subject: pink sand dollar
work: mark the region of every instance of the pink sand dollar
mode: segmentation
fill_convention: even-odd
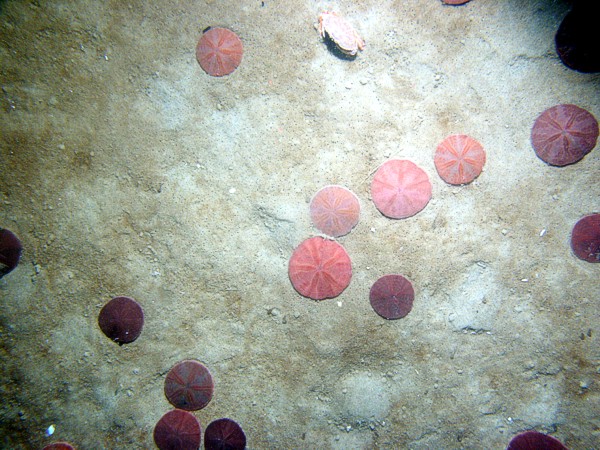
[[[241,62],[243,54],[243,46],[241,41],[235,33],[225,28],[211,28],[202,35],[196,47],[196,58],[202,69],[208,74],[212,76],[219,77],[230,74],[238,67]]]
[[[398,219],[413,216],[425,207],[431,198],[432,192],[432,187],[427,174],[415,164],[407,160],[390,160],[381,165],[375,174],[371,186],[371,197],[378,210],[387,217]]]
[[[450,135],[438,145],[434,158],[434,162],[439,175],[445,181],[450,184],[457,185],[470,183],[480,174],[486,161],[486,155],[482,146],[479,142],[467,135]]]
[[[329,236],[338,237],[349,233],[358,222],[360,211],[360,205],[357,196],[349,190],[341,186],[331,185],[323,188],[316,193],[310,203],[310,213],[311,219],[316,228]]]
[[[297,292],[306,297],[317,300],[336,297],[349,285],[352,274],[351,261],[346,251],[339,243],[319,237],[313,237],[302,242],[294,251],[289,262],[289,278]]]

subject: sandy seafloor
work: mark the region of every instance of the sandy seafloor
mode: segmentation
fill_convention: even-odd
[[[20,266],[0,281],[0,447],[10,449],[35,449],[55,440],[67,440],[80,449],[153,449],[152,431],[157,420],[171,408],[162,391],[166,371],[180,359],[197,358],[209,367],[217,384],[212,403],[196,414],[204,427],[216,417],[232,417],[244,427],[250,449],[301,448],[503,449],[514,434],[529,428],[554,435],[572,449],[600,448],[600,265],[577,260],[569,247],[571,228],[580,217],[600,210],[600,151],[597,147],[579,163],[559,169],[538,160],[530,145],[530,128],[541,111],[559,103],[574,103],[600,117],[600,75],[580,74],[565,67],[556,56],[553,37],[570,4],[556,0],[475,0],[462,7],[443,6],[439,0],[353,1],[270,0],[144,1],[12,1],[0,1],[1,113],[0,226],[15,231],[25,246]],[[286,275],[289,256],[301,241],[318,233],[309,221],[308,203],[314,193],[326,184],[342,184],[357,193],[362,206],[360,224],[340,240],[353,260],[353,282],[338,298],[317,302],[299,296]],[[408,158],[429,173],[434,197],[422,212],[406,220],[387,220],[375,208],[368,194],[373,171],[391,158]],[[452,188],[437,176],[432,157],[438,142],[451,133],[466,133],[482,143],[488,155],[483,174],[471,185]],[[195,61],[195,45],[204,27],[226,26],[240,35],[246,50],[238,71],[222,79],[207,76]],[[120,347],[101,334],[96,321],[101,306],[115,295],[131,295],[143,305],[147,322],[138,341]],[[386,321],[373,312],[368,301],[369,288],[378,277],[399,272],[412,280],[417,294],[412,312],[404,320]],[[319,12],[328,6],[350,19],[368,44],[354,61],[342,60],[330,52],[313,27]],[[57,431],[49,439],[43,432],[52,424]]]

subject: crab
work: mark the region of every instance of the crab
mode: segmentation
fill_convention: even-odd
[[[345,19],[330,11],[325,11],[318,16],[318,30],[320,34],[325,40],[326,36],[334,42],[341,52],[349,56],[355,56],[359,50],[363,50],[365,46],[365,42],[358,34],[354,28]]]

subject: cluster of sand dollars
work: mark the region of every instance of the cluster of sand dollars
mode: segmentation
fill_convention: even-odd
[[[214,387],[213,378],[208,368],[198,360],[188,359],[176,363],[166,375],[164,387],[165,396],[174,409],[164,414],[156,424],[153,435],[155,443],[160,450],[176,449],[183,450],[195,450],[199,448],[202,441],[201,421],[190,411],[197,411],[207,406],[213,397]],[[106,336],[120,345],[134,342],[141,334],[144,322],[144,314],[141,305],[131,297],[119,296],[106,303],[99,313],[98,320],[99,327]],[[211,421],[204,433],[204,449],[229,448],[233,450],[243,450],[246,445],[246,437],[240,425],[227,417]]]
[[[536,120],[531,131],[532,147],[541,160],[553,166],[564,166],[578,162],[595,147],[599,133],[598,123],[592,114],[578,106],[566,104],[553,106],[542,113]],[[303,296],[317,300],[332,298],[341,294],[350,283],[352,276],[351,259],[342,245],[335,241],[319,237],[312,237],[302,242],[294,251],[289,261],[288,274],[294,289]],[[370,193],[373,203],[382,214],[393,219],[403,219],[413,216],[425,208],[432,196],[432,187],[427,173],[409,160],[392,159],[382,164],[375,173],[371,185]],[[447,184],[458,185],[471,183],[480,175],[486,162],[486,154],[481,144],[469,136],[462,134],[449,135],[439,144],[434,155],[434,164],[439,175]],[[356,195],[343,186],[331,185],[323,188],[316,193],[310,203],[310,215],[315,228],[334,239],[347,234],[358,224],[360,213],[360,203]],[[387,319],[395,319],[403,317],[410,312],[414,299],[414,290],[410,281],[401,275],[385,275],[373,285],[370,292],[370,301],[373,308],[378,314]],[[600,214],[592,214],[582,218],[574,227],[571,236],[571,247],[576,256],[589,262],[600,262]]]
[[[342,293],[350,283],[352,276],[351,259],[342,245],[336,241],[317,236],[304,240],[294,251],[289,262],[288,274],[293,286],[297,292],[306,297],[317,300],[336,297]],[[356,195],[346,188],[338,185],[330,185],[323,188],[314,195],[310,203],[310,216],[315,227],[325,234],[335,238],[349,233],[358,224],[360,213],[360,203]],[[381,277],[371,288],[370,301],[373,308],[378,314],[387,319],[396,319],[406,316],[412,308],[414,297],[414,290],[411,283],[404,276],[392,274]]]
[[[343,246],[337,242],[321,237],[313,237],[302,242],[294,251],[289,262],[288,274],[294,288],[303,296],[317,300],[336,297],[342,293],[350,283],[352,275],[351,260]],[[382,164],[373,175],[370,192],[373,203],[384,216],[393,219],[404,219],[413,216],[425,208],[432,196],[432,185],[426,172],[410,160],[392,159]],[[356,195],[343,186],[331,185],[323,188],[316,193],[310,203],[310,216],[315,227],[323,233],[334,238],[348,234],[358,224],[360,213],[360,203]],[[451,135],[440,144],[435,153],[434,162],[440,177],[450,184],[468,184],[481,174],[487,156],[480,143],[467,135]],[[378,279],[370,288],[369,301],[375,312],[385,319],[398,319],[406,316],[412,309],[415,293],[412,283],[401,274],[388,274]]]

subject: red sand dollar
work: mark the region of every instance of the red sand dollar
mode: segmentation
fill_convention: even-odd
[[[392,274],[383,276],[376,281],[371,288],[369,297],[371,305],[377,314],[386,319],[397,319],[405,317],[412,309],[415,294],[411,282],[401,275]]]
[[[561,104],[550,108],[543,112],[536,120],[532,128],[531,137],[532,145],[538,157],[550,165],[561,166],[572,164],[580,160],[595,147],[599,133],[598,123],[594,116],[586,110],[571,104]]]
[[[170,403],[177,408],[189,411],[198,410],[203,408],[211,401],[214,389],[214,383],[208,368],[196,360],[185,360],[176,364],[167,374],[164,388],[165,394]]]
[[[588,262],[596,263],[600,263],[600,214],[593,214],[584,217],[577,222],[572,231],[571,242],[571,247],[575,255],[579,258]]]
[[[160,450],[198,450],[201,443],[201,426],[199,421],[192,413],[178,409],[175,409],[164,414],[155,426],[153,435],[155,443]]]
[[[450,135],[438,145],[434,158],[434,162],[438,173],[443,180],[450,184],[457,185],[470,183],[480,174],[486,161],[486,155],[481,144],[477,141],[469,136],[465,135]]]
[[[443,0],[441,1],[445,4],[452,5],[461,5],[466,3],[470,1],[471,0]]]
[[[407,160],[390,160],[381,165],[375,174],[371,187],[371,197],[378,210],[387,217],[397,219],[413,216],[425,207],[431,198],[432,188],[427,174],[415,164]]]
[[[225,28],[211,28],[202,35],[196,47],[196,58],[202,69],[208,74],[212,76],[219,77],[230,74],[238,67],[241,62],[243,53],[243,46],[241,41],[235,33]]]
[[[316,193],[310,203],[310,213],[311,219],[316,228],[328,235],[335,237],[342,236],[349,233],[358,222],[360,211],[360,205],[357,197],[349,190],[341,186],[331,185],[323,188]]]
[[[349,285],[352,274],[351,261],[346,251],[339,243],[318,237],[313,237],[302,242],[294,251],[289,262],[289,277],[295,290],[303,296],[316,300],[336,297]]]

